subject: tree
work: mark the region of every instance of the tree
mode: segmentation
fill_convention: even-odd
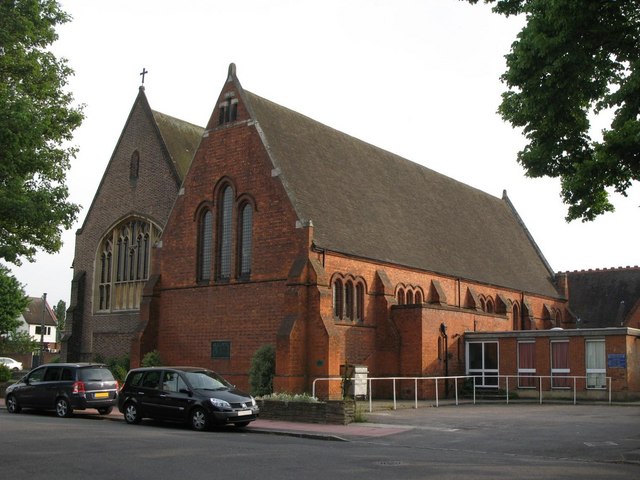
[[[57,39],[55,27],[71,20],[54,0],[8,0],[0,2],[0,259],[20,266],[22,256],[31,262],[38,247],[52,254],[60,250],[62,229],[69,229],[75,220],[80,207],[68,201],[68,191],[65,181],[71,158],[75,156],[76,149],[65,145],[72,137],[72,131],[81,124],[83,118],[82,107],[72,108],[73,96],[63,90],[73,72],[67,65],[65,59],[58,59],[45,49]]]
[[[56,316],[57,322],[57,332],[59,337],[60,337],[65,328],[66,312],[66,304],[63,300],[59,300],[55,307],[53,309]]]
[[[591,221],[599,215],[615,210],[609,199],[611,189],[624,195],[634,182],[640,179],[640,0],[483,0],[494,5],[493,11],[507,16],[525,14],[527,22],[506,56],[508,70],[500,77],[509,89],[503,94],[499,114],[514,126],[522,128],[528,143],[516,158],[530,177],[558,177],[561,181],[561,195],[568,208],[567,220]],[[610,127],[603,130],[601,141],[590,137],[590,116],[604,113],[613,115]],[[479,0],[466,0],[475,5]]]
[[[25,310],[29,302],[28,298],[25,294],[23,287],[5,266],[0,265],[0,303],[0,336],[14,332],[21,324],[19,317]]]

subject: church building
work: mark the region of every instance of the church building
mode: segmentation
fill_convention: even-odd
[[[275,391],[310,392],[313,379],[339,375],[344,364],[366,365],[370,376],[424,376],[465,374],[465,333],[575,328],[575,322],[553,272],[507,196],[497,198],[334,129],[243,89],[232,64],[205,130],[150,109],[142,86],[82,227],[77,234],[70,313],[63,349],[68,360],[104,359],[130,354],[132,367],[138,365],[146,353],[156,349],[165,363],[209,367],[246,389],[252,355],[265,344],[276,346]]]
[[[62,358],[71,361],[87,361],[121,357],[129,353],[132,337],[138,326],[140,304],[144,285],[149,277],[153,247],[159,240],[181,184],[203,132],[202,128],[152,110],[145,95],[144,87],[141,87],[81,228],[77,231],[73,267],[74,273],[65,332],[62,339]]]

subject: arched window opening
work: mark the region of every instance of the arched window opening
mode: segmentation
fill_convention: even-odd
[[[218,262],[218,280],[226,281],[230,279],[231,275],[232,251],[232,230],[234,193],[231,186],[226,186],[223,191],[221,196],[221,200],[218,212],[219,217],[218,224],[218,253],[217,258]]]
[[[407,290],[406,295],[406,304],[411,305],[414,303],[413,293],[411,290]]]
[[[210,210],[206,210],[201,216],[198,230],[198,281],[206,281],[210,280],[211,273],[212,251],[212,240],[213,236],[212,219],[212,214]]]
[[[480,300],[480,309],[485,312],[486,312],[486,303],[484,297],[480,297],[479,302]]]
[[[362,283],[358,283],[356,286],[356,305],[355,320],[361,323],[364,319],[364,287]]]
[[[160,230],[145,220],[139,219],[130,219],[114,227],[102,240],[96,258],[97,266],[94,279],[94,308],[98,311],[134,310],[139,309],[143,286],[148,277],[152,242],[159,238]]]
[[[419,291],[417,291],[415,295],[415,303],[419,305],[421,305],[423,304],[423,300],[422,293]]]
[[[494,313],[495,310],[493,301],[491,298],[487,298],[486,303],[486,312],[489,313]]]
[[[398,305],[404,305],[405,303],[405,294],[404,289],[400,288],[398,291],[397,295],[397,299]]]
[[[354,289],[352,281],[347,281],[345,285],[345,305],[344,318],[348,320],[352,320],[354,316]]]
[[[238,252],[239,256],[238,263],[239,276],[244,279],[248,278],[251,272],[252,256],[252,241],[253,219],[253,206],[247,203],[240,208],[239,231],[239,244]]]
[[[343,319],[343,285],[341,279],[336,279],[333,285],[333,314],[336,319]]]
[[[512,311],[512,318],[513,330],[519,330],[521,329],[521,325],[520,312],[517,304],[514,303]]]
[[[135,150],[132,154],[130,161],[130,179],[133,180],[137,179],[139,176],[139,170],[140,158],[138,150]]]

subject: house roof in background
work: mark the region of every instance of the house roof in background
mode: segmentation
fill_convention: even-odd
[[[44,308],[44,323],[48,326],[57,326],[57,318],[47,302],[43,302],[43,297],[29,297],[29,303],[23,315],[23,317],[26,323],[32,325],[41,325],[43,318],[43,303],[45,303]]]
[[[596,328],[625,326],[633,309],[640,301],[640,266],[628,266],[616,268],[574,271],[562,273],[567,277],[569,308],[577,318],[577,328]]]

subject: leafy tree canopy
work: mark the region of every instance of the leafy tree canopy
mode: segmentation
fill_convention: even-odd
[[[23,256],[32,261],[37,248],[41,248],[50,253],[57,252],[61,246],[61,228],[70,229],[80,208],[68,201],[68,190],[65,184],[67,171],[77,150],[64,144],[72,139],[72,131],[81,124],[83,118],[82,107],[72,107],[73,96],[64,90],[68,78],[73,72],[63,59],[59,59],[45,49],[57,39],[55,27],[70,20],[54,0],[3,0],[0,4],[0,259],[19,265]]]
[[[19,317],[25,310],[29,302],[28,298],[25,294],[23,287],[5,266],[0,264],[0,335],[15,332],[21,323]]]
[[[528,142],[517,158],[531,177],[560,177],[563,201],[569,206],[567,220],[589,221],[614,208],[609,199],[610,189],[625,195],[633,182],[640,180],[640,0],[483,0],[494,5],[493,11],[506,16],[524,14],[527,22],[506,56],[508,70],[500,77],[509,89],[502,96],[499,114],[514,126],[522,128]],[[595,140],[590,137],[590,115],[605,111],[612,112],[613,119],[609,127],[602,131],[602,139]],[[475,5],[480,0],[465,0]]]

